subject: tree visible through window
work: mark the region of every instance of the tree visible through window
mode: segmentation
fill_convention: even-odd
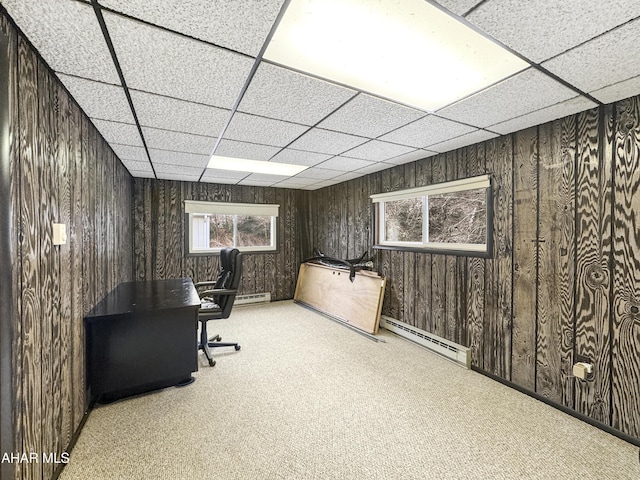
[[[376,244],[381,246],[452,250],[476,252],[487,252],[489,221],[487,198],[489,198],[490,180],[488,176],[482,176],[407,190],[371,195],[376,207]]]
[[[276,240],[276,224],[278,205],[235,204],[189,201],[185,205],[185,211],[188,215],[189,227],[189,236],[188,241],[190,253],[199,253],[214,252],[226,247],[236,247],[245,251],[260,250],[271,251],[275,250]]]

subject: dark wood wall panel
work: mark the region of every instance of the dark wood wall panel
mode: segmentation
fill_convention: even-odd
[[[132,209],[136,224],[133,249],[136,278],[142,280],[182,277],[191,277],[195,282],[215,279],[219,269],[219,257],[211,255],[203,256],[187,256],[185,249],[186,226],[184,211],[184,200],[193,200],[242,203],[267,203],[280,205],[278,221],[278,251],[274,254],[257,253],[244,255],[243,266],[243,277],[240,287],[240,294],[270,293],[273,300],[291,299],[294,293],[300,255],[296,232],[298,212],[296,202],[296,194],[293,190],[230,185],[182,182],[136,178],[133,187],[133,204]]]
[[[114,285],[132,278],[132,178],[51,71],[22,37],[17,36],[13,92],[11,121],[12,191],[16,193],[10,207],[16,231],[16,303],[13,309],[13,370],[15,377],[13,388],[14,451],[59,454],[67,450],[86,413],[84,316]],[[56,475],[54,463],[33,462],[16,465],[12,476],[18,479],[49,479]],[[68,240],[65,245],[53,246],[53,222],[66,224]]]
[[[533,127],[513,135],[514,153],[513,189],[514,193],[513,206],[513,273],[512,356],[512,367],[511,380],[516,383],[531,390],[535,390],[536,328],[536,292],[537,270],[537,224],[536,220],[538,199],[537,190],[538,149],[537,140],[537,128]]]
[[[576,274],[576,320],[575,353],[589,357],[599,373],[592,382],[576,382],[575,409],[603,423],[610,423],[610,358],[609,337],[611,281],[610,263],[611,259],[611,209],[612,205],[611,164],[609,141],[604,130],[604,109],[594,109],[577,115],[576,223],[577,227]]]
[[[369,195],[489,173],[493,183],[493,250],[488,258],[376,250],[377,270],[387,278],[383,314],[471,348],[472,365],[637,438],[640,433],[640,369],[637,359],[640,355],[640,233],[640,96],[449,152],[375,173],[348,182],[308,193],[305,204],[311,235],[305,250],[316,246],[333,255],[346,257],[359,248],[371,249],[372,217],[356,213],[372,209]],[[571,375],[578,354],[594,362],[594,377],[584,382]]]
[[[494,211],[493,228],[493,255],[486,263],[485,309],[484,370],[507,380],[511,379],[512,298],[513,272],[513,159],[512,136],[503,136],[486,142],[486,167],[493,177],[493,207]]]
[[[640,99],[636,97],[618,104],[616,113],[615,148],[614,201],[615,209],[614,214],[615,222],[613,230],[614,273],[613,278],[612,387],[612,426],[626,432],[635,437],[640,437],[640,363],[636,360],[640,358],[640,153]]]
[[[550,400],[569,407],[573,407],[572,349],[573,351],[575,256],[575,184],[574,180],[575,158],[575,116],[539,126],[539,174],[538,269],[536,371],[536,391]]]

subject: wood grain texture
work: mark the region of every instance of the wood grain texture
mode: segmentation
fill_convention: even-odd
[[[615,186],[613,194],[615,199],[613,234],[614,269],[613,274],[612,349],[611,377],[612,381],[612,426],[634,437],[640,437],[640,363],[629,359],[640,359],[640,283],[640,197],[638,193],[640,186],[640,99],[636,97],[621,102],[616,106],[615,125],[615,166],[613,182]]]
[[[482,366],[484,353],[483,340],[485,294],[485,258],[474,257],[467,260],[466,282],[466,333],[466,344],[471,350],[471,362],[473,366],[478,367]],[[486,173],[485,154],[485,144],[478,144],[466,148],[467,172],[469,176],[476,176]]]
[[[575,407],[577,411],[604,423],[608,423],[610,419],[610,359],[609,336],[611,281],[610,263],[611,259],[611,236],[612,180],[610,139],[601,131],[604,112],[594,109],[577,115],[577,135],[576,206],[576,322],[575,353],[591,358],[596,371],[594,380],[589,382],[575,382]]]
[[[414,325],[418,328],[429,332],[433,332],[432,318],[431,313],[431,287],[432,281],[431,276],[432,258],[431,254],[421,252],[414,255],[416,259],[415,270],[415,317]],[[416,186],[424,186],[429,185],[433,182],[432,175],[432,168],[431,159],[429,158],[416,163]]]
[[[447,255],[444,257],[445,271],[445,286],[444,290],[445,306],[445,317],[444,338],[457,343],[458,307],[459,303],[462,299],[459,297],[457,289],[458,285],[458,279],[457,256]],[[458,178],[457,151],[451,151],[444,154],[445,162],[445,180],[450,181]]]
[[[40,172],[38,166],[40,156],[38,139],[38,64],[37,59],[26,43],[20,38],[18,43],[19,99],[19,131],[21,170],[21,180],[20,193],[22,235],[21,250],[21,286],[22,362],[22,390],[20,399],[22,414],[21,422],[23,434],[22,448],[26,451],[41,452],[43,447],[42,395],[42,364],[40,360],[40,351],[42,346],[41,321],[42,316],[41,287],[41,279],[39,269],[42,229],[40,211]],[[29,464],[24,466],[22,477],[37,480],[42,478],[42,467],[38,464]]]
[[[432,332],[444,338],[448,338],[446,303],[447,274],[448,274],[445,254],[431,254],[432,261],[431,272],[431,308]],[[433,183],[441,183],[446,181],[446,158],[443,153],[432,158],[432,179]]]
[[[536,340],[537,249],[537,207],[538,159],[537,128],[534,127],[514,134],[513,205],[513,296],[511,381],[527,389],[535,391]]]
[[[539,126],[539,216],[538,229],[539,241],[537,309],[536,382],[536,391],[550,400],[569,407],[573,406],[572,354],[573,349],[575,258],[575,140],[576,132],[575,115]]]
[[[241,294],[270,292],[273,300],[291,299],[294,294],[297,264],[299,256],[296,237],[297,212],[295,202],[296,195],[293,190],[268,188],[182,182],[147,179],[136,179],[131,194],[133,198],[133,216],[137,225],[133,237],[134,270],[138,279],[143,280],[188,276],[197,282],[214,279],[219,272],[219,256],[187,256],[184,247],[187,224],[184,220],[184,200],[261,203],[280,204],[280,214],[278,218],[278,252],[268,254],[258,253],[246,255],[243,267],[243,277],[240,287]]]
[[[493,229],[493,243],[494,249],[492,258],[486,262],[487,280],[485,289],[484,370],[507,380],[511,380],[511,350],[512,294],[513,281],[512,267],[513,241],[512,237],[513,217],[513,175],[512,136],[504,136],[487,141],[486,154],[487,171],[493,172],[493,206],[494,210]]]
[[[7,50],[1,54],[5,55],[8,69],[7,76],[8,81],[5,101],[7,105],[9,121],[5,126],[8,130],[9,192],[10,204],[3,207],[11,209],[8,213],[2,212],[2,215],[8,214],[12,225],[10,234],[11,242],[8,258],[3,255],[3,262],[9,260],[11,267],[11,318],[8,326],[13,335],[11,339],[11,358],[5,353],[3,361],[11,361],[11,378],[3,377],[2,381],[10,384],[4,386],[15,395],[9,400],[12,405],[10,418],[2,418],[3,432],[8,432],[4,425],[12,425],[12,438],[1,439],[3,447],[22,445],[23,433],[22,421],[23,407],[21,400],[23,391],[22,382],[23,371],[22,364],[22,334],[21,277],[20,238],[21,234],[20,159],[19,101],[18,92],[18,36],[6,17],[0,15],[0,31],[6,38]],[[22,465],[0,465],[0,476],[22,478]],[[3,370],[7,371],[7,365],[2,365]],[[3,182],[3,188],[7,185]]]
[[[69,449],[69,444],[86,413],[84,341],[84,314],[92,308],[98,295],[121,279],[129,280],[131,276],[131,215],[130,176],[56,78],[27,42],[18,36],[16,64],[18,71],[10,105],[16,109],[11,117],[16,162],[11,187],[16,197],[12,213],[17,228],[15,256],[17,293],[16,300],[17,320],[14,331],[14,365],[18,366],[13,391],[16,452],[33,452],[59,455]],[[53,478],[57,465],[45,462],[18,464],[14,478],[28,479]],[[53,222],[67,225],[68,244],[57,246],[52,245],[52,226]]]
[[[37,164],[40,174],[40,202],[39,208],[41,231],[40,255],[38,268],[40,277],[40,298],[47,298],[51,301],[41,302],[41,315],[51,320],[42,322],[39,318],[41,336],[40,347],[42,402],[40,408],[40,413],[43,424],[43,430],[41,434],[43,452],[55,451],[54,440],[55,433],[54,404],[56,397],[54,378],[55,361],[59,352],[53,350],[56,346],[53,341],[54,331],[59,324],[59,286],[53,281],[59,274],[59,251],[52,243],[52,225],[57,216],[57,187],[51,181],[56,178],[55,126],[53,119],[54,100],[51,79],[46,68],[40,61],[38,67],[38,106],[39,126],[37,130],[38,152]],[[43,478],[51,478],[53,471],[53,464],[41,464]]]
[[[373,272],[357,272],[353,283],[349,278],[349,271],[310,263],[302,263],[300,267],[300,271],[294,297],[296,301],[344,322],[369,334],[376,334],[378,330],[385,280]]]
[[[84,332],[83,277],[83,227],[82,162],[81,133],[82,115],[79,108],[75,102],[69,102],[69,130],[70,134],[68,147],[69,161],[69,184],[72,189],[70,195],[70,221],[68,233],[70,252],[70,262],[71,282],[70,286],[71,308],[71,384],[72,398],[71,402],[72,418],[72,431],[76,431],[79,427],[85,412],[85,389]]]

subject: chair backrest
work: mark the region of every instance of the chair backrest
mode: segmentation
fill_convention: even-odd
[[[221,271],[217,278],[214,288],[231,289],[237,289],[242,275],[242,255],[237,248],[227,248],[221,249],[220,254]],[[230,295],[221,295],[214,297],[214,302],[220,306],[222,318],[228,318],[236,296],[235,293]]]

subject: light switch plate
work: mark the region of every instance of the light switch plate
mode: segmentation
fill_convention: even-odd
[[[58,223],[53,223],[53,245],[63,245],[67,243],[66,225]]]

